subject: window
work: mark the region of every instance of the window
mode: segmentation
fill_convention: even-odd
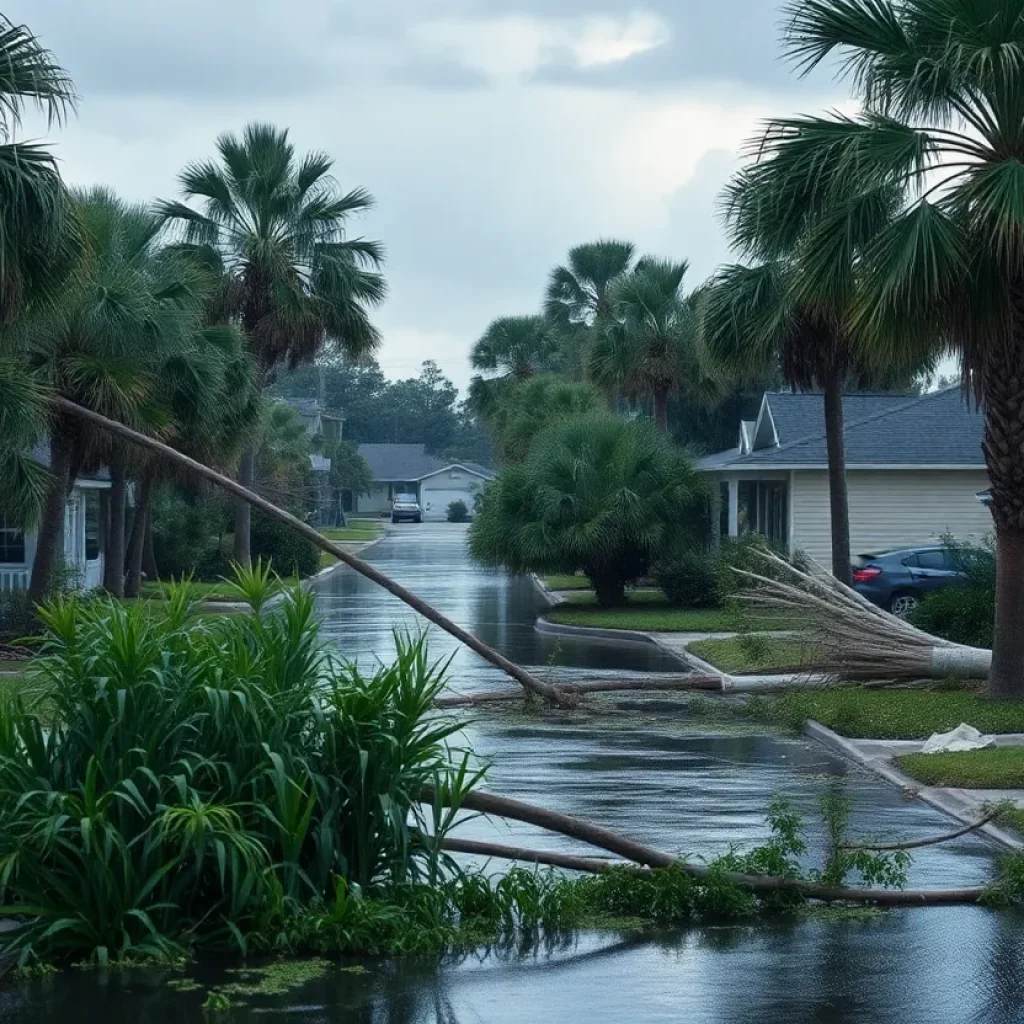
[[[942,549],[918,551],[916,558],[917,565],[921,568],[936,570],[946,570],[950,568],[946,551]]]
[[[100,529],[99,496],[98,491],[89,489],[85,491],[85,557],[88,562],[99,558],[100,550]]]
[[[6,522],[7,521],[0,516],[0,563],[24,564],[25,560],[25,540],[23,531],[14,527]]]

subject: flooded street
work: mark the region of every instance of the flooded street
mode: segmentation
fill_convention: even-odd
[[[334,971],[291,995],[233,1011],[226,1019],[381,1024],[501,1024],[510,1022],[693,1022],[779,1024],[886,1021],[1005,1024],[1024,1020],[1024,916],[975,908],[938,908],[839,918],[828,913],[792,922],[675,930],[641,939],[615,934],[584,934],[563,945],[516,954],[490,952],[444,962],[368,962],[365,975]],[[707,719],[682,712],[679,699],[625,696],[605,699],[574,715],[528,715],[518,708],[475,714],[465,738],[491,766],[486,788],[593,820],[662,848],[698,859],[764,838],[763,815],[773,794],[786,792],[800,805],[812,827],[812,856],[821,850],[814,809],[826,787],[843,789],[853,800],[852,833],[917,838],[950,829],[949,819],[868,776],[855,772],[816,745],[726,716]],[[528,581],[479,571],[467,560],[465,527],[438,525],[400,527],[366,554],[375,564],[509,656],[555,679],[622,675],[642,671],[680,672],[680,666],[648,646],[544,637],[532,628],[543,603]],[[73,1020],[95,1024],[124,1020],[162,1024],[202,1018],[196,994],[168,992],[163,971],[82,972],[0,990],[0,1021],[12,1024]],[[391,657],[393,625],[420,626],[399,601],[347,570],[340,570],[317,586],[326,637],[344,654],[366,665]],[[918,851],[909,878],[913,887],[976,885],[990,878],[999,851],[981,839],[969,837]],[[503,676],[437,629],[430,631],[433,656],[450,656],[452,688],[467,692],[511,686]],[[548,849],[591,852],[584,846],[530,828],[473,819],[462,835],[524,839]]]

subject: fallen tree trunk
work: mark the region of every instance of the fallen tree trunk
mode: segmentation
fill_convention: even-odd
[[[120,423],[59,397],[52,397],[51,403],[62,412],[90,423],[120,438],[171,460],[247,502],[290,528],[368,579],[379,585],[411,607],[422,616],[440,627],[519,683],[527,690],[555,703],[564,704],[568,699],[552,685],[539,679],[492,648],[461,627],[413,593],[372,566],[321,535],[317,530],[233,480],[167,445]]]
[[[712,869],[706,865],[687,862],[588,821],[517,800],[481,791],[472,791],[460,800],[459,808],[520,821],[580,840],[647,868],[675,867],[696,878],[706,877]],[[739,887],[757,893],[788,891],[797,892],[805,898],[825,902],[846,902],[869,903],[887,906],[928,906],[977,903],[986,891],[980,887],[942,890],[883,890],[830,887],[798,879],[727,872],[724,877]],[[476,843],[474,849],[464,852],[483,853],[485,845],[490,848],[492,856],[504,856],[498,850],[513,852],[518,848]],[[527,851],[524,859],[517,856],[508,859],[523,859],[537,863],[548,863],[540,852]],[[434,803],[437,793],[427,787],[420,796],[424,803]],[[595,870],[588,866],[578,870]],[[555,866],[572,867],[568,863]],[[591,859],[579,858],[588,864]]]
[[[478,855],[508,860],[562,868],[591,873],[602,873],[616,867],[624,867],[643,872],[651,870],[628,862],[603,860],[549,851],[540,851],[480,841],[462,839],[451,837],[442,840],[441,846],[445,851]]]
[[[648,691],[652,692],[685,691],[722,692],[722,677],[717,675],[694,675],[696,676],[624,680],[602,680],[586,681],[569,684],[556,684],[555,688],[565,701],[591,693],[606,692],[629,692]],[[466,694],[439,698],[433,702],[435,707],[448,707],[471,706],[522,699],[521,691],[502,691],[490,693]]]

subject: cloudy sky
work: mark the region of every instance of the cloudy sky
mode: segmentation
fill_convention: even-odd
[[[572,245],[601,236],[630,237],[641,250],[691,260],[691,284],[699,284],[729,253],[714,212],[714,197],[737,163],[739,147],[765,116],[814,111],[844,102],[846,91],[823,74],[800,82],[778,55],[778,9],[774,0],[437,0],[40,0],[6,0],[5,15],[32,28],[72,74],[82,98],[78,118],[53,136],[68,181],[79,184],[107,183],[132,200],[175,196],[177,173],[186,162],[210,156],[216,135],[259,119],[289,127],[297,147],[325,149],[334,156],[341,186],[365,185],[376,197],[377,207],[353,229],[387,245],[390,298],[377,317],[385,338],[379,361],[390,376],[410,376],[430,357],[462,387],[469,377],[468,350],[491,318],[536,310],[548,272]]]

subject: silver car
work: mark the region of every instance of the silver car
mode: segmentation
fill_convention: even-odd
[[[391,523],[398,523],[406,521],[417,523],[422,523],[422,511],[415,494],[397,494],[394,500],[391,512]]]

